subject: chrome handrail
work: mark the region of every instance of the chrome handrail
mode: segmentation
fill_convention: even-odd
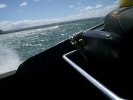
[[[70,52],[63,55],[63,59],[67,62],[75,69],[84,77],[97,88],[104,94],[105,94],[105,97],[106,95],[109,99],[114,100],[126,100],[118,96],[109,89],[106,87],[101,83],[93,77],[79,66],[67,57],[67,56],[72,54],[78,52],[78,50],[74,50]]]

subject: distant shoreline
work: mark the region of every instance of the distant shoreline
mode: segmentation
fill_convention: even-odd
[[[96,18],[91,18],[81,19],[69,21],[61,22],[54,23],[43,25],[36,26],[23,28],[19,29],[17,29],[5,31],[0,30],[0,35],[5,34],[7,34],[17,32],[29,30],[36,29],[40,28],[53,26],[66,24],[79,22],[86,21],[88,21],[98,19],[104,19],[104,17],[94,17]]]

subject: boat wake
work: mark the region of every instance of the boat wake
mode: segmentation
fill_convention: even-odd
[[[17,70],[17,69],[21,62],[19,56],[18,57],[17,52],[14,52],[16,51],[12,49],[4,46],[0,44],[0,48],[1,46],[0,51],[0,74],[6,73],[6,72],[10,71]]]

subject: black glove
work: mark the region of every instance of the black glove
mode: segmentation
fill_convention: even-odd
[[[83,38],[83,31],[81,31],[77,33],[70,37],[70,41],[73,46],[77,48],[83,48],[85,46]]]
[[[120,38],[122,38],[114,33],[111,33],[103,31],[98,31],[88,30],[90,31],[86,31],[84,32],[82,31],[77,33],[73,35],[70,39],[71,44],[76,48],[81,49],[82,52],[87,56],[95,58],[99,58],[99,59],[103,58],[107,59],[105,58],[119,58],[119,50]]]

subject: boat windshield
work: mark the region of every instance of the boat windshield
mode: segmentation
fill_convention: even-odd
[[[23,62],[29,58],[51,47],[64,40],[68,39],[69,36],[73,34],[82,30],[86,30],[94,26],[103,22],[104,21],[104,17],[108,13],[113,9],[115,9],[118,5],[118,0],[12,0],[0,0],[0,53],[0,74],[8,72],[13,70],[17,70],[18,66]]]

